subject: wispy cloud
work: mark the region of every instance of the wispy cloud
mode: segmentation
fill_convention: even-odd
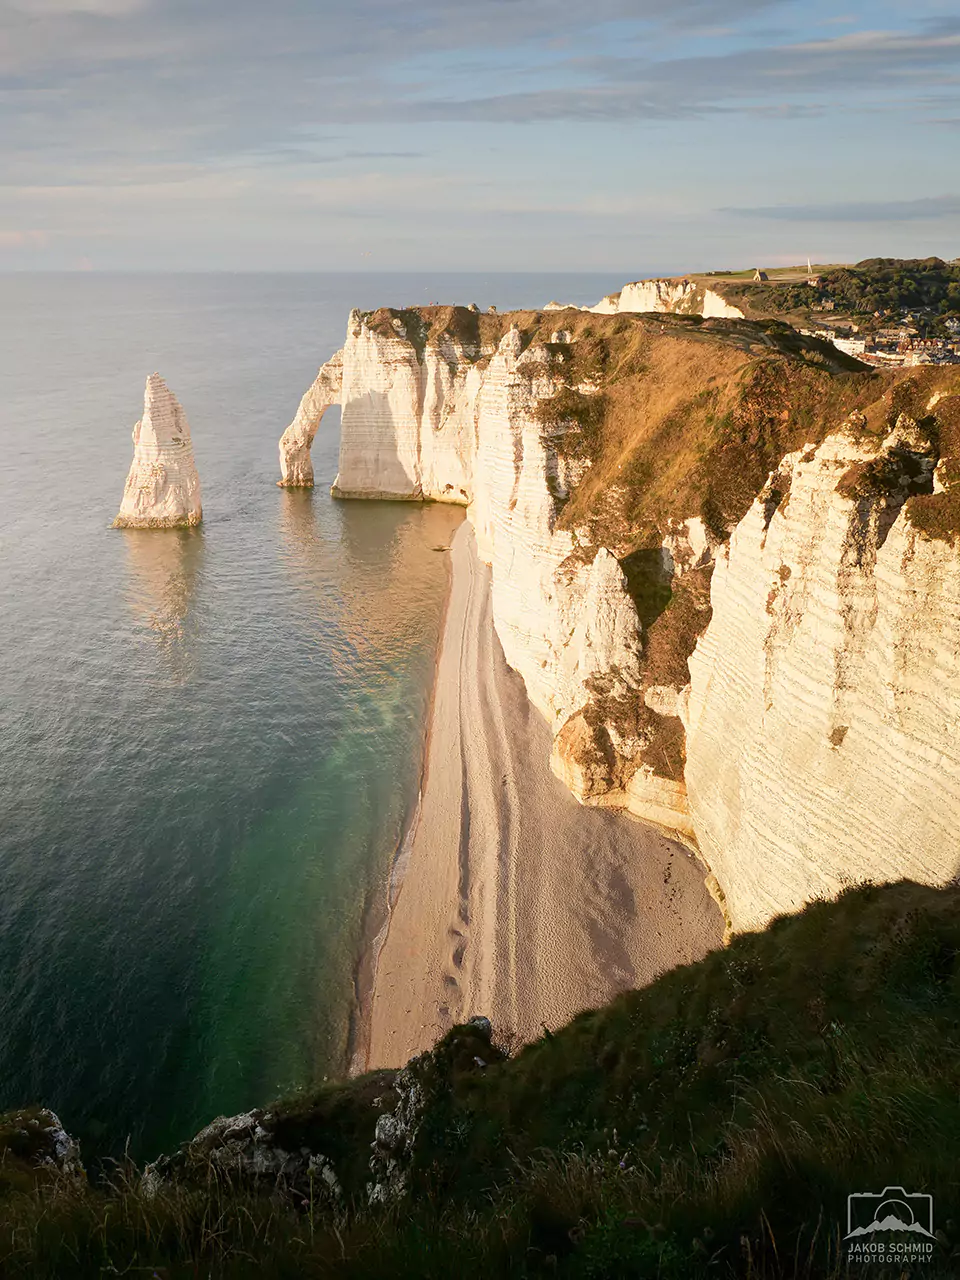
[[[94,14],[111,17],[122,17],[146,8],[150,0],[8,0],[6,7],[16,12],[34,17],[54,17],[70,14]]]
[[[776,109],[784,114],[815,110],[805,99],[825,94],[841,101],[864,89],[874,91],[881,82],[889,95],[905,88],[922,87],[927,92],[939,77],[945,85],[953,84],[960,67],[960,20],[938,22],[933,29],[915,35],[876,30],[848,33],[829,39],[739,50],[723,54],[658,61],[609,57],[593,62],[598,82],[588,87],[573,86],[485,97],[431,99],[402,105],[400,109],[416,118],[523,122],[548,119],[686,119],[739,106],[746,110],[766,109],[764,98],[786,99]]]
[[[0,229],[0,247],[7,248],[42,248],[48,243],[49,237],[47,233],[36,229],[16,230]]]
[[[909,200],[852,201],[823,204],[782,205],[750,208],[725,208],[717,212],[747,215],[755,217],[802,222],[845,223],[889,223],[952,219],[960,217],[960,195],[943,195]]]
[[[854,14],[833,14],[825,0],[800,6],[765,0],[592,0],[589,6],[556,5],[556,0],[408,0],[352,0],[272,0],[268,13],[258,0],[0,0],[0,190],[13,225],[45,228],[58,242],[74,205],[82,215],[81,233],[101,241],[175,238],[194,246],[209,227],[277,242],[293,232],[310,243],[323,242],[337,218],[377,221],[429,256],[438,234],[456,234],[450,213],[476,209],[488,222],[533,221],[553,210],[564,235],[596,227],[632,254],[631,216],[676,237],[714,204],[742,205],[772,228],[790,218],[838,226],[883,221],[874,211],[886,203],[888,222],[940,225],[950,215],[942,191],[943,155],[918,179],[918,156],[945,146],[944,129],[956,123],[960,64],[960,16],[929,13],[936,0],[921,0],[914,19],[875,7],[874,29],[860,30]],[[879,202],[863,200],[854,184],[858,143],[844,153],[840,138],[868,113],[877,150],[884,150],[886,129],[907,119],[942,126],[916,131],[907,158],[915,187],[906,190],[897,176],[906,161],[862,162]],[[798,164],[779,165],[787,136],[800,143]],[[832,206],[814,203],[824,191],[837,198]],[[588,183],[591,199],[569,199]]]

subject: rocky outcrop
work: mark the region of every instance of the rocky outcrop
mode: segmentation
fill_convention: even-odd
[[[195,463],[189,426],[183,409],[160,375],[154,372],[146,380],[143,416],[133,429],[134,458],[129,471],[120,510],[114,521],[114,528],[183,528],[200,524],[202,517],[200,484]]]
[[[412,1059],[396,1074],[393,1085],[398,1100],[392,1111],[384,1111],[376,1121],[369,1165],[371,1180],[365,1185],[369,1204],[391,1204],[407,1194],[418,1171],[429,1164],[429,1156],[423,1160],[420,1148],[429,1144],[421,1141],[421,1130],[427,1117],[431,1117],[433,1133],[442,1128],[451,1099],[454,1079],[485,1070],[487,1066],[504,1060],[505,1054],[493,1044],[493,1027],[485,1016],[477,1016],[454,1028],[433,1048]]]
[[[341,350],[321,368],[313,384],[302,398],[296,417],[281,437],[279,445],[281,478],[277,483],[283,487],[313,487],[314,475],[310,452],[310,448],[323,416],[329,407],[340,403],[342,389],[343,355]]]
[[[31,1107],[0,1114],[0,1196],[4,1189],[4,1183],[22,1180],[24,1186],[56,1178],[84,1179],[85,1172],[81,1162],[79,1145],[65,1130],[58,1116],[49,1108]]]
[[[284,1146],[282,1134],[278,1134],[278,1116],[274,1111],[257,1109],[240,1115],[217,1118],[172,1156],[163,1156],[145,1167],[141,1182],[142,1192],[149,1198],[155,1196],[165,1184],[176,1182],[202,1184],[214,1173],[236,1181],[250,1189],[283,1187],[318,1202],[326,1201],[337,1203],[344,1193],[330,1156],[304,1145],[288,1151]]]
[[[350,1202],[389,1205],[404,1197],[433,1165],[457,1084],[506,1059],[506,1053],[493,1042],[493,1028],[488,1018],[479,1016],[453,1028],[430,1049],[413,1058],[400,1070],[370,1071],[346,1084],[324,1086],[318,1092],[231,1117],[219,1117],[173,1153],[159,1158],[144,1169],[140,1189],[148,1199],[173,1186],[200,1189],[221,1181],[247,1193],[265,1192],[304,1208],[346,1209]]]

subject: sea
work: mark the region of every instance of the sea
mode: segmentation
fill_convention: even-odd
[[[416,803],[448,571],[444,550],[463,514],[446,506],[332,500],[328,492],[337,468],[339,410],[328,410],[314,445],[315,490],[280,490],[277,441],[321,364],[342,344],[349,309],[440,301],[511,307],[594,302],[627,279],[608,275],[28,274],[0,276],[0,1112],[37,1103],[53,1108],[91,1161],[167,1152],[219,1114],[238,1113],[343,1074],[350,1060],[360,961],[384,915],[390,871]],[[202,489],[204,524],[192,532],[114,530],[147,373],[161,372],[188,414]]]

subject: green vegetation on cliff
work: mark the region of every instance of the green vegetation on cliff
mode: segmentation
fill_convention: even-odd
[[[846,1196],[893,1186],[934,1195],[936,1238],[932,1259],[915,1271],[933,1280],[960,1271],[960,962],[960,890],[901,885],[848,889],[836,902],[819,902],[639,991],[629,992],[510,1057],[491,1045],[484,1027],[460,1027],[401,1073],[378,1072],[260,1112],[258,1146],[235,1156],[222,1128],[185,1148],[145,1187],[129,1168],[101,1187],[35,1162],[36,1154],[8,1116],[0,1128],[0,1275],[40,1277],[127,1274],[174,1276],[499,1277],[822,1277],[846,1275]],[[300,1152],[298,1171],[276,1170],[264,1153]],[[872,1265],[862,1272],[876,1279],[914,1272]],[[368,1184],[385,1189],[386,1205],[368,1205]]]
[[[879,312],[895,317],[905,310],[927,311],[940,316],[960,316],[960,262],[948,263],[937,257],[924,259],[901,259],[877,258],[864,260],[852,266],[831,267],[817,277],[817,283],[812,286],[801,279],[781,283],[721,285],[720,292],[732,302],[743,307],[748,315],[792,315],[813,310],[824,301],[832,301],[837,313],[865,319]]]

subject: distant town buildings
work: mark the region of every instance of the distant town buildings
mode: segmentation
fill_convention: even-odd
[[[801,333],[829,342],[839,350],[864,362],[879,367],[911,367],[930,364],[960,364],[960,322],[947,325],[951,338],[921,337],[916,328],[905,323],[898,327],[880,329],[872,334],[860,334],[857,326],[850,323],[842,325],[838,322],[836,326],[824,326],[814,330],[802,329]]]
[[[863,337],[843,337],[835,336],[830,339],[835,347],[847,354],[860,357],[865,353],[867,340]]]

